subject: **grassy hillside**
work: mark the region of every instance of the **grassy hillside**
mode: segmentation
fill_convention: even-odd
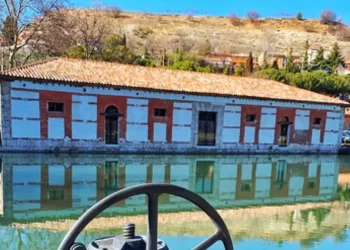
[[[270,18],[251,21],[247,19],[239,19],[234,22],[228,17],[181,16],[179,15],[162,15],[131,13],[122,12],[120,16],[116,17],[112,15],[103,15],[104,22],[108,23],[111,33],[122,33],[126,34],[128,46],[132,47],[139,52],[143,52],[146,46],[148,50],[159,51],[164,48],[171,52],[180,47],[195,52],[202,50],[207,44],[206,39],[210,43],[212,52],[219,53],[247,53],[251,51],[256,55],[266,50],[270,53],[286,53],[290,47],[293,47],[295,54],[302,54],[305,41],[308,39],[311,47],[323,46],[326,50],[337,40],[346,58],[350,56],[350,28],[342,24],[330,25],[322,24],[317,20],[277,19]],[[87,13],[92,13],[92,10],[70,10],[66,12],[73,16],[83,16]]]

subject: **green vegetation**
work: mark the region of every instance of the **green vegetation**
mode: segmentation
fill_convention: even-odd
[[[147,67],[162,67],[168,69],[212,73],[219,73],[227,75],[247,76],[252,75],[253,77],[274,80],[301,88],[328,95],[337,96],[344,94],[350,94],[350,76],[341,76],[337,75],[337,70],[338,66],[345,66],[344,58],[341,54],[338,44],[335,43],[329,56],[325,59],[323,47],[319,49],[314,61],[310,62],[308,56],[309,43],[306,40],[305,47],[305,53],[301,64],[295,61],[293,55],[293,49],[291,48],[287,57],[285,69],[279,69],[277,60],[276,58],[270,66],[268,62],[267,53],[264,53],[262,65],[254,67],[253,53],[249,53],[246,63],[240,63],[234,67],[228,64],[221,69],[216,69],[207,62],[204,57],[194,53],[189,53],[179,50],[175,53],[166,54],[164,50],[161,56],[154,53],[149,53],[146,47],[144,54],[140,56],[134,54],[132,50],[127,47],[125,36],[114,34],[106,39],[102,46],[80,45],[75,46],[70,49],[69,56],[73,58],[99,60],[129,64],[139,65]],[[205,54],[210,53],[211,47],[208,42],[205,47]]]
[[[298,20],[302,20],[303,18],[302,14],[303,13],[299,12],[296,17]]]
[[[292,85],[301,88],[324,94],[328,94],[333,96],[337,96],[341,94],[350,93],[350,76],[329,75],[325,72],[320,71],[296,73],[288,72],[285,70],[278,70],[271,68],[270,69],[259,71],[253,75],[258,78],[269,79]]]
[[[309,44],[306,40],[305,47],[305,52],[302,63],[296,63],[292,55],[293,51],[291,48],[288,55],[285,69],[278,69],[277,62],[274,62],[272,66],[263,66],[262,69],[255,72],[254,77],[273,80],[292,85],[301,88],[324,94],[335,96],[346,94],[350,94],[350,76],[341,76],[337,75],[337,70],[339,66],[345,66],[345,62],[344,58],[341,54],[339,47],[337,43],[334,44],[329,56],[326,59],[324,55],[324,50],[322,47],[319,49],[315,58],[310,64],[309,61],[308,54]]]

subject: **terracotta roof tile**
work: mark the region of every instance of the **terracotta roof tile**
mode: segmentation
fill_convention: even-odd
[[[125,88],[131,88],[188,93],[203,95],[225,96],[249,98],[316,103],[343,105],[348,105],[348,103],[337,99],[301,89],[281,83],[269,80],[204,73],[198,73],[137,66],[126,65],[106,62],[94,61],[60,58],[26,66],[11,69],[0,73],[0,77],[63,82],[68,82],[72,84],[87,84],[102,85]]]

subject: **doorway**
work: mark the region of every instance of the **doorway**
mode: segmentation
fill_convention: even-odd
[[[109,106],[105,111],[105,143],[108,144],[118,144],[118,118],[119,114],[118,109],[114,106]]]
[[[217,113],[215,112],[206,112],[200,111],[199,113],[198,126],[198,146],[215,146],[216,144],[216,125]]]
[[[284,117],[284,120],[280,122],[280,128],[279,145],[280,147],[284,147],[288,146],[289,140],[289,128],[291,124],[288,117]]]

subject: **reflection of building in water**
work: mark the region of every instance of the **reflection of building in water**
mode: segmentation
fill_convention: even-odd
[[[2,160],[4,180],[8,184],[4,186],[5,217],[16,219],[65,218],[79,215],[88,208],[107,195],[123,188],[143,183],[171,183],[199,193],[216,207],[226,207],[286,203],[293,202],[330,200],[335,197],[338,173],[338,164],[336,156],[303,156],[299,157],[293,156],[222,156],[218,157],[202,156],[125,156],[109,157],[99,156],[75,158],[61,157],[42,158],[25,155],[22,157],[4,156]],[[137,196],[117,204],[109,211],[116,213],[142,212],[146,210],[146,196]],[[180,198],[162,194],[160,211],[179,211],[193,206]]]

